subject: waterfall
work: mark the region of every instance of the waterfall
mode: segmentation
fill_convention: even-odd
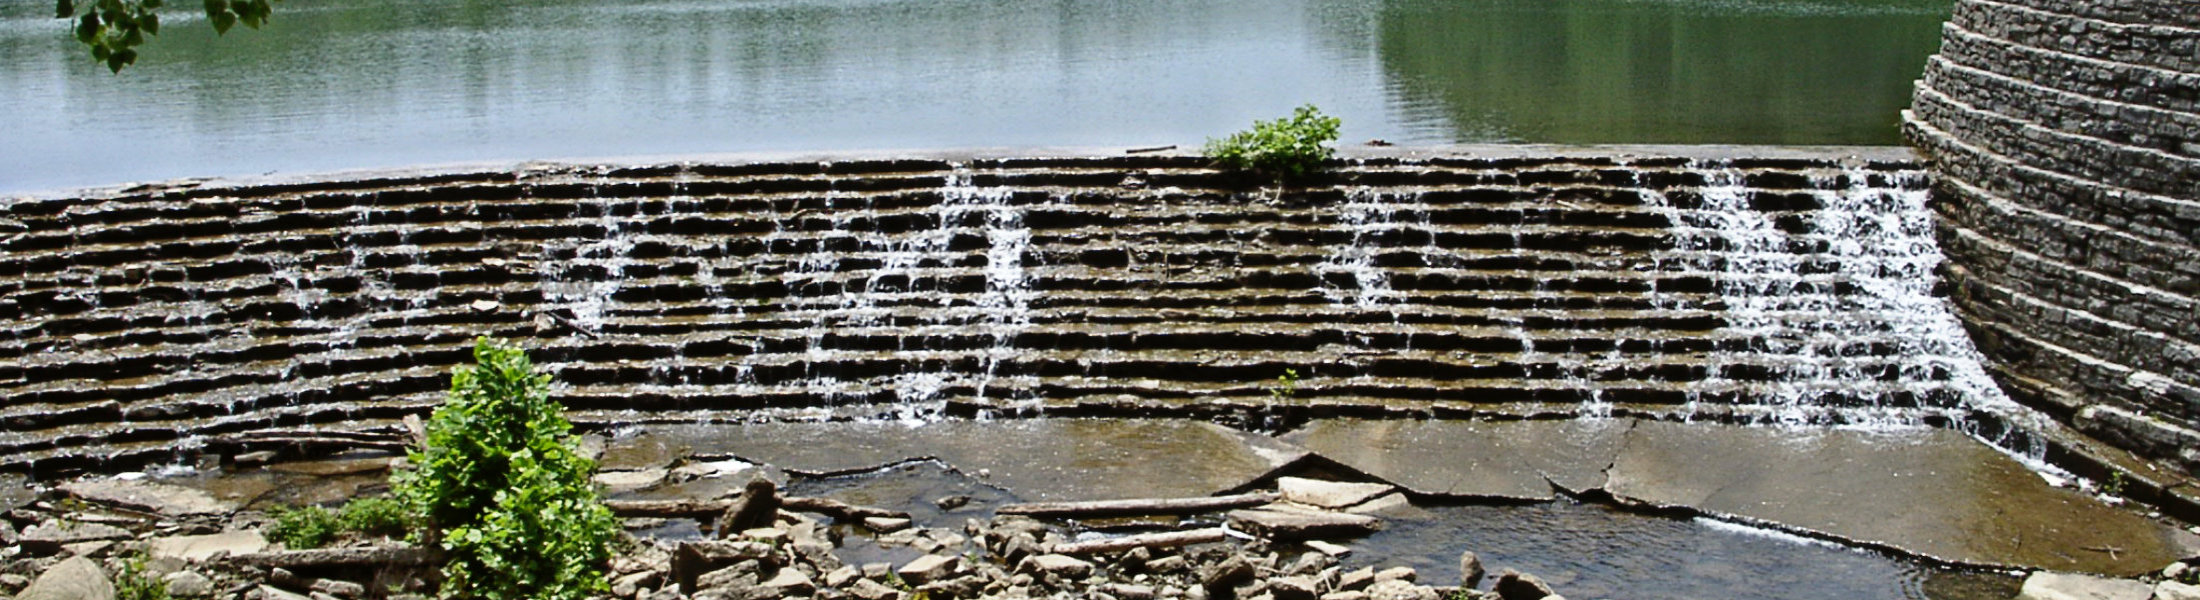
[[[1761,211],[1752,201],[1771,193],[1748,186],[1744,172],[1725,162],[1695,162],[1687,169],[1703,177],[1692,207],[1657,189],[1640,189],[1646,207],[1669,218],[1674,246],[1657,257],[1661,270],[1709,276],[1724,307],[1721,335],[1731,347],[1707,355],[1709,375],[1694,391],[1701,395],[1751,389],[1774,423],[1876,426],[1916,425],[1929,416],[1941,416],[1962,426],[1973,423],[1974,410],[2009,419],[2033,419],[1994,385],[1948,302],[1933,293],[1942,256],[1933,236],[1929,188],[1922,175],[1878,172],[1856,167],[1812,173],[1807,194],[1818,206]],[[2034,440],[1995,439],[2019,454],[2037,457],[2041,451]]]

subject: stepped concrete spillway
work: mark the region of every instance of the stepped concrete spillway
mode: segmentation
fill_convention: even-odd
[[[1194,414],[1259,420],[1345,415],[1629,414],[1813,423],[1896,422],[2000,428],[2002,404],[1953,317],[1936,297],[1926,173],[1901,149],[1499,147],[1357,153],[1316,183],[1283,189],[1212,169],[1201,157],[1096,155],[714,160],[621,165],[531,165],[269,181],[183,182],[6,201],[0,225],[0,469],[41,477],[164,461],[256,444],[393,441],[401,418],[432,409],[475,335],[516,339],[557,377],[558,399],[585,428],[648,422],[896,418],[1013,414]]]
[[[1935,204],[1955,304],[1987,356],[1994,378],[2013,396],[2091,435],[2169,466],[2143,477],[2150,487],[2193,490],[2190,476],[2200,472],[2200,14],[2191,3],[2150,0],[1958,0],[1944,30],[1942,50],[1930,60],[1905,119],[1907,134],[1931,159],[1946,201]]]

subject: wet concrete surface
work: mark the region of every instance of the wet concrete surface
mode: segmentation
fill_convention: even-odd
[[[1891,432],[1753,427],[1644,421],[1635,426],[1613,466],[1608,491],[1622,499],[1756,519],[1869,544],[1882,545],[1953,562],[2125,575],[2147,572],[2194,553],[2200,539],[2133,512],[2106,505],[2090,495],[2053,486],[2016,460],[1951,430],[1919,429]]]
[[[2158,521],[2074,490],[2055,487],[2017,460],[1953,431],[1919,428],[1877,432],[1815,428],[1779,428],[1631,420],[1522,421],[1514,422],[1338,420],[1316,421],[1282,438],[1350,467],[1396,483],[1425,496],[1545,500],[1555,497],[1551,483],[1574,493],[1601,489],[1622,501],[1660,508],[1676,508],[1763,522],[1807,533],[1969,565],[2039,568],[2126,575],[2145,572],[2194,553],[2200,539]]]
[[[1449,585],[1459,581],[1457,558],[1462,550],[1477,552],[1491,573],[1508,567],[1541,576],[1566,598],[1581,600],[1857,600],[1878,599],[2005,600],[2014,596],[2020,578],[2001,572],[1935,566],[1918,560],[1698,519],[1645,515],[1596,504],[1561,501],[1523,505],[1446,505],[1422,507],[1421,516],[1395,518],[1384,530],[1351,544],[1354,552],[1343,560],[1346,566],[1413,566],[1424,582]]]
[[[887,422],[791,423],[645,428],[606,447],[605,464],[639,464],[649,462],[629,456],[674,454],[663,449],[682,449],[693,455],[736,457],[805,474],[851,473],[930,457],[1031,501],[1062,501],[1157,497],[1203,496],[1243,486],[1305,456],[1304,451],[1267,437],[1197,421],[1157,419],[1030,419],[1026,420],[948,420],[913,426]],[[635,451],[622,450],[628,438],[644,449]]]
[[[1558,421],[1430,421],[1338,419],[1315,421],[1280,438],[1338,463],[1386,480],[1424,496],[1543,501],[1559,497],[1553,486],[1574,491],[1603,487],[1605,467],[1609,465],[1632,419],[1585,419]]]

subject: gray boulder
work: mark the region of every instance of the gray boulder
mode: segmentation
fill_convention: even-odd
[[[44,572],[26,588],[15,596],[15,600],[114,600],[116,591],[107,574],[92,560],[79,556],[62,561]]]

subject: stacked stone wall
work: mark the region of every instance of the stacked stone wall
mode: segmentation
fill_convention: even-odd
[[[1943,49],[1928,64],[1904,123],[1909,137],[1932,161],[1938,175],[1936,215],[1958,310],[1989,359],[1996,378],[2013,395],[2115,445],[2200,473],[2200,4],[2159,0],[1958,0],[1944,30]]]

